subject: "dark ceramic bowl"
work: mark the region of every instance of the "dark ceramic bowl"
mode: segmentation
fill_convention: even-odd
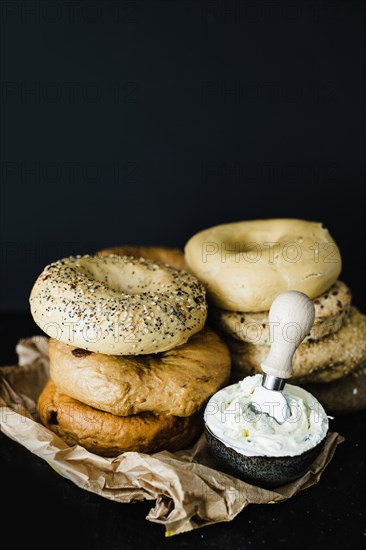
[[[205,434],[210,450],[222,468],[224,470],[235,477],[254,485],[265,488],[274,488],[288,483],[302,476],[308,469],[322,449],[326,438],[323,439],[319,444],[300,455],[292,456],[275,457],[257,456],[247,456],[242,454],[227,446],[216,437],[205,424]]]

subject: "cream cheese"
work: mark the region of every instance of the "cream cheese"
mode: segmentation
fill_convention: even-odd
[[[289,403],[291,412],[289,417],[283,424],[279,424],[273,417],[261,412],[259,408],[255,406],[253,395],[254,389],[262,383],[262,375],[258,374],[247,378],[237,383],[226,387],[214,394],[207,404],[204,414],[204,419],[207,427],[220,441],[238,452],[248,456],[295,456],[301,454],[317,445],[325,436],[328,430],[328,418],[321,404],[308,392],[297,386],[286,384],[283,393]]]

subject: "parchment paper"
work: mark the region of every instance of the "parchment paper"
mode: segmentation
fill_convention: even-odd
[[[37,421],[36,401],[49,376],[47,337],[34,337],[18,341],[17,349],[19,365],[0,368],[0,427],[2,432],[48,462],[59,474],[72,481],[81,488],[118,502],[125,503],[144,500],[155,500],[155,506],[150,509],[147,520],[165,525],[166,537],[218,522],[230,521],[249,504],[260,504],[280,502],[292,497],[298,492],[318,482],[323,471],[332,458],[336,447],[344,439],[336,433],[329,433],[324,448],[307,473],[296,481],[273,490],[262,489],[244,482],[218,470],[214,460],[210,455],[203,434],[192,448],[174,453],[162,452],[150,455],[128,451],[115,458],[102,458],[78,446],[71,447]]]

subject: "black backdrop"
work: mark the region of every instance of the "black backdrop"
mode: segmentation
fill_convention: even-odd
[[[137,1],[3,0],[1,4],[2,70],[1,101],[2,121],[1,166],[1,308],[26,310],[29,291],[36,276],[49,261],[74,253],[86,253],[111,244],[160,244],[182,246],[195,231],[217,223],[261,217],[291,216],[323,221],[342,248],[344,263],[343,277],[352,287],[356,302],[364,304],[365,88],[365,2],[313,2]]]

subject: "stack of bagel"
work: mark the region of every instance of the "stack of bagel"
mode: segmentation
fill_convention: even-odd
[[[314,300],[316,314],[313,328],[295,353],[293,383],[302,385],[318,399],[329,413],[338,414],[359,410],[366,407],[366,317],[351,304],[351,291],[339,278],[341,270],[341,257],[338,247],[327,230],[319,223],[293,219],[272,219],[240,222],[212,227],[193,236],[185,246],[185,256],[188,269],[204,283],[208,294],[210,323],[223,337],[231,352],[233,381],[255,373],[261,373],[261,363],[269,353],[272,331],[268,318],[269,309],[275,297],[282,292],[289,290],[302,291]]]
[[[46,267],[37,279],[30,296],[31,311],[35,321],[49,337],[50,379],[39,398],[38,411],[41,422],[70,445],[78,444],[99,455],[113,457],[125,451],[151,453],[163,450],[173,451],[184,448],[198,435],[202,427],[202,410],[210,396],[227,383],[230,375],[230,355],[226,346],[213,330],[205,326],[207,311],[204,286],[192,275],[180,270],[184,263],[183,254],[175,249],[126,249],[102,251],[99,255],[70,257],[53,263]]]

